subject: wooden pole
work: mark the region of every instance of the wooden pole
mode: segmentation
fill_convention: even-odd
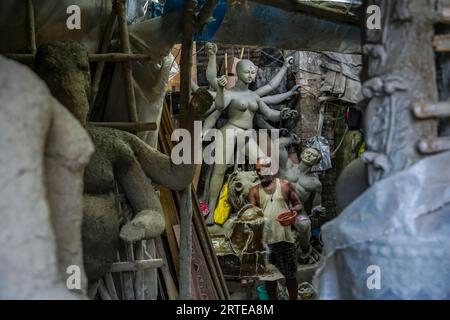
[[[113,9],[108,20],[100,50],[100,54],[105,53],[108,51],[115,27],[116,23],[116,14],[114,9]],[[105,61],[102,60],[98,63],[96,68],[94,77],[91,88],[90,106],[91,112],[94,105],[98,91],[99,86],[104,69]],[[89,60],[92,61],[92,59]]]
[[[131,122],[137,122],[138,118],[135,94],[133,85],[132,68],[131,61],[123,61],[122,64],[122,68],[125,81],[127,98],[127,105],[129,114],[129,118]],[[119,33],[120,37],[121,51],[126,54],[131,54],[130,44],[127,24],[126,15],[126,9],[125,0],[115,0],[115,6],[118,18]]]
[[[192,299],[191,288],[192,245],[192,207],[191,184],[186,189],[182,191],[180,201],[180,277],[180,298],[183,300],[188,300]]]
[[[27,15],[27,23],[28,21],[27,28],[27,35],[28,45],[30,50],[33,54],[35,53],[37,49],[36,45],[35,24],[35,20],[34,7],[33,0],[27,0],[27,5],[26,9]]]
[[[88,124],[97,126],[108,127],[136,133],[134,132],[151,131],[158,129],[156,123],[151,122],[147,123],[143,123],[137,122],[138,123],[126,122],[88,122]]]
[[[180,74],[181,78],[180,82],[180,95],[181,117],[180,121],[181,127],[186,129],[192,134],[194,130],[194,122],[193,113],[189,106],[191,89],[192,55],[194,28],[193,23],[195,16],[196,1],[192,0],[186,0],[185,7],[183,27],[182,49],[180,61],[181,69]],[[180,237],[181,241],[180,248],[180,265],[179,286],[180,298],[183,300],[191,299],[191,275],[192,253],[192,207],[191,184],[189,187],[182,192],[182,203],[180,213]],[[192,151],[194,149],[192,144]]]
[[[99,54],[90,54],[88,55],[90,63],[91,62],[107,61],[110,62],[124,62],[152,60],[150,56],[146,54],[121,53],[101,53]]]

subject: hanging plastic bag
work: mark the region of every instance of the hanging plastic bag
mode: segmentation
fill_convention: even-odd
[[[214,211],[214,219],[215,223],[221,225],[228,219],[230,212],[231,208],[229,203],[228,200],[228,183],[225,183],[222,189],[222,191],[219,199],[218,204]]]

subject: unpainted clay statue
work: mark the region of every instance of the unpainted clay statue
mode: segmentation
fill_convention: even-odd
[[[322,205],[322,184],[319,179],[315,173],[311,171],[312,167],[320,162],[322,156],[319,150],[310,147],[304,149],[301,154],[301,160],[299,166],[299,177],[295,185],[296,192],[298,193],[303,203],[306,203],[312,196],[312,207],[311,214],[322,214],[325,212],[325,208]]]
[[[262,87],[270,91],[253,91],[260,95],[261,101],[269,105],[276,105],[293,96],[300,93],[300,85],[295,85],[288,91],[280,94],[272,95],[267,95],[279,86],[288,69],[292,65],[294,61],[292,57],[288,57],[285,64],[273,79],[266,85]],[[216,54],[218,50],[216,44],[207,42],[205,46],[208,56],[208,63],[206,71],[206,77],[210,86],[208,91],[214,100],[219,89],[217,74],[217,59]],[[224,110],[219,110],[216,108],[215,103],[210,105],[209,109],[205,114],[205,118],[202,126],[204,134],[209,129],[217,127],[217,122],[223,113]],[[265,116],[258,110],[254,116],[254,122],[257,128],[264,129],[274,129],[266,120]],[[192,83],[192,88],[194,92],[198,90],[199,87],[194,83]]]
[[[76,42],[55,42],[40,46],[37,52],[35,64],[37,72],[47,83],[52,93],[87,129],[95,146],[95,153],[86,169],[84,195],[83,248],[86,271],[89,281],[94,281],[102,277],[109,269],[116,256],[119,238],[119,215],[114,194],[116,190],[116,183],[122,189],[135,214],[132,220],[126,223],[120,230],[120,238],[130,243],[159,236],[165,228],[165,222],[160,201],[156,192],[149,179],[153,182],[175,190],[182,190],[191,182],[194,171],[193,165],[174,165],[169,157],[150,147],[137,137],[129,133],[116,129],[92,126],[86,123],[89,106],[88,101],[90,86],[90,77],[87,50]]]
[[[211,210],[207,220],[208,225],[214,222],[213,212],[217,202],[226,171],[228,167],[227,163],[232,163],[232,159],[226,159],[227,154],[226,150],[234,150],[236,143],[236,137],[239,135],[245,135],[248,130],[253,129],[254,118],[257,113],[261,114],[266,119],[273,121],[277,121],[297,115],[295,111],[285,107],[281,111],[272,109],[264,102],[263,97],[272,91],[278,86],[286,72],[288,67],[293,64],[293,57],[288,57],[283,67],[270,83],[254,91],[249,89],[249,85],[255,80],[256,72],[256,66],[249,60],[242,60],[236,65],[237,80],[236,85],[230,90],[225,89],[227,82],[227,76],[222,76],[217,78],[215,104],[216,113],[226,111],[228,119],[225,125],[220,129],[223,139],[218,139],[215,143],[215,149],[217,153],[222,154],[224,160],[224,164],[214,164],[210,184],[209,207]],[[245,147],[248,152],[248,157],[251,163],[256,163],[256,159],[264,154],[254,139],[250,138]],[[227,130],[235,131],[234,135],[228,135]],[[245,150],[238,150],[241,154],[245,154]]]
[[[309,213],[304,209],[302,213],[298,216],[295,224],[296,234],[296,244],[297,258],[298,262],[302,264],[315,263],[317,259],[313,249],[310,243],[311,235],[311,221],[309,215],[324,214],[325,210],[321,203],[321,197],[322,185],[316,174],[311,171],[312,167],[321,161],[321,156],[320,151],[314,148],[305,148],[301,154],[301,160],[299,164],[296,151],[291,148],[299,144],[299,140],[294,134],[289,137],[284,137],[280,138],[280,167],[279,176],[285,178],[294,184],[295,189],[301,200],[305,205],[311,198],[312,208]],[[287,149],[291,149],[289,153]]]
[[[82,212],[83,172],[89,160],[94,148],[87,133],[80,124],[50,93],[44,82],[37,77],[29,68],[0,56],[0,149],[0,213],[1,221],[0,242],[0,299],[71,299],[82,298],[86,292],[87,285],[83,264],[81,235]],[[81,283],[71,282],[68,278],[71,274],[81,276]],[[74,291],[70,293],[67,282]]]

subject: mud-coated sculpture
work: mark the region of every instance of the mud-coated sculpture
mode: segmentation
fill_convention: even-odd
[[[220,129],[223,139],[218,139],[215,143],[215,149],[217,154],[222,154],[223,164],[215,163],[210,182],[210,188],[209,205],[211,212],[208,218],[208,224],[213,224],[213,211],[216,206],[218,198],[227,168],[227,163],[232,163],[232,159],[225,158],[233,154],[225,150],[233,150],[236,145],[236,136],[248,134],[248,130],[253,129],[254,116],[258,113],[268,120],[273,121],[277,121],[294,116],[296,116],[296,112],[286,107],[280,111],[270,108],[262,98],[276,88],[287,70],[287,67],[293,64],[293,57],[288,57],[282,69],[270,83],[254,91],[249,89],[249,85],[254,81],[256,74],[256,66],[249,60],[243,59],[236,65],[237,81],[234,87],[229,90],[224,89],[227,83],[226,75],[218,78],[216,83],[217,93],[215,97],[215,112],[220,112],[227,111],[228,119],[225,125]],[[256,163],[256,159],[260,156],[265,155],[253,137],[251,137],[246,144],[246,150],[248,150],[248,157],[251,163]],[[245,154],[245,150],[238,150],[241,154]],[[233,130],[235,134],[230,134]]]
[[[83,171],[94,149],[87,133],[80,124],[50,93],[44,82],[37,77],[29,68],[0,56],[0,218],[1,222],[0,239],[0,299],[71,299],[83,297],[69,292],[67,284],[67,279],[75,292],[86,293],[87,284],[83,266],[81,235],[82,213]],[[68,278],[71,273],[81,275],[81,283],[71,282]],[[81,288],[76,290],[79,284]]]
[[[322,205],[322,184],[319,179],[315,173],[311,171],[313,166],[320,162],[322,156],[319,150],[311,147],[308,147],[303,150],[301,154],[301,160],[299,166],[299,177],[295,185],[296,192],[298,193],[303,203],[306,203],[311,197],[312,201],[312,205],[311,214],[324,213],[325,209]]]
[[[123,191],[135,214],[133,218],[120,229],[120,238],[127,242],[132,242],[157,237],[164,231],[165,223],[162,208],[156,192],[149,179],[153,182],[175,190],[182,190],[191,182],[194,168],[188,165],[174,165],[168,157],[147,145],[137,137],[129,133],[111,128],[97,127],[87,124],[88,102],[90,83],[89,63],[87,53],[84,47],[75,42],[53,42],[39,47],[36,56],[36,71],[47,83],[52,93],[87,129],[95,146],[95,152],[85,172],[83,238],[84,261],[89,281],[95,281],[105,274],[116,257],[119,239],[119,217],[114,195],[117,185]]]

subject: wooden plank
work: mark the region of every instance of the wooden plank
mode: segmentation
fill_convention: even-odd
[[[218,287],[220,300],[221,299],[229,300],[230,298],[227,285],[224,277],[218,260],[212,245],[212,241],[210,236],[204,219],[200,211],[198,199],[194,189],[192,190],[193,194],[194,213],[194,217],[193,221],[199,235],[203,237],[201,244],[204,244],[204,249],[207,254],[211,259],[207,260],[211,262],[210,268],[215,275],[218,279],[220,283]]]
[[[161,270],[167,290],[167,294],[168,294],[170,300],[176,300],[180,297],[179,296],[177,288],[168,268],[167,260],[162,242],[160,237],[156,238],[155,237],[155,242],[156,248],[158,255],[162,258],[164,263],[160,270]]]
[[[172,226],[179,224],[177,209],[174,203],[172,192],[164,187],[159,188],[161,202],[165,218],[166,223],[166,227],[165,229],[172,260],[175,268],[176,273],[177,277],[179,273],[179,249],[176,241],[174,232]]]

